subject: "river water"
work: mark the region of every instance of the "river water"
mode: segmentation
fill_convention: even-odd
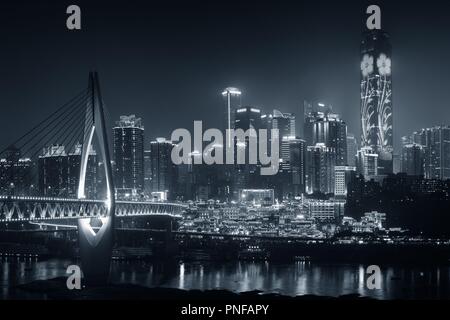
[[[367,265],[357,264],[329,264],[309,262],[295,262],[287,264],[275,264],[267,262],[232,262],[221,264],[199,262],[160,264],[141,262],[113,262],[111,269],[111,279],[113,283],[134,284],[149,287],[162,287],[188,290],[193,289],[207,290],[214,289],[223,289],[235,292],[244,292],[258,290],[267,293],[277,293],[291,296],[304,295],[337,296],[353,294],[380,299],[450,299],[450,266],[430,266],[418,267],[394,265],[381,266],[381,289],[369,290],[366,285],[367,277],[366,271]],[[0,263],[0,299],[15,299],[44,298],[24,292],[18,292],[12,289],[15,285],[28,283],[34,281],[66,276],[66,268],[75,262],[69,260],[51,259],[46,261],[2,259]]]

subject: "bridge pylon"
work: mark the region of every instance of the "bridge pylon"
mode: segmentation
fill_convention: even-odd
[[[99,78],[97,72],[90,72],[89,77],[89,97],[87,102],[86,109],[84,136],[81,158],[80,173],[78,191],[78,199],[85,199],[85,186],[87,169],[89,156],[92,146],[94,135],[97,139],[100,153],[103,159],[105,173],[106,187],[106,197],[105,202],[107,210],[104,216],[93,218],[84,218],[78,220],[78,232],[81,263],[84,280],[87,285],[102,285],[108,282],[113,243],[113,234],[115,210],[115,200],[112,170],[104,111],[104,107],[100,89]]]

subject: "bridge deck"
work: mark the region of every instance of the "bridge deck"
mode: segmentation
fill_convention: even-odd
[[[100,216],[105,216],[108,210],[106,201],[102,200],[41,197],[0,196],[0,223],[19,221],[32,221],[62,219],[75,219]],[[178,203],[160,202],[130,201],[125,201],[117,200],[116,205],[115,216],[122,216],[161,215],[169,215],[179,217],[186,208],[186,205]]]

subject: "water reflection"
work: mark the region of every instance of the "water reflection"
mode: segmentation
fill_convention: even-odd
[[[366,265],[352,264],[320,264],[302,261],[289,264],[274,264],[266,262],[232,262],[224,264],[204,263],[182,263],[156,264],[141,262],[114,262],[111,269],[112,283],[127,283],[151,287],[162,287],[184,289],[196,289],[200,290],[221,289],[239,292],[258,290],[267,293],[278,293],[291,296],[302,295],[315,295],[338,296],[350,294],[358,294],[379,299],[450,299],[450,270],[448,266],[430,267],[382,266],[381,290],[369,290],[366,285]],[[66,276],[66,269],[74,261],[64,260],[54,260],[42,261],[5,259],[0,261],[0,297],[4,299],[19,298],[37,298],[29,294],[13,289],[17,285],[42,280]]]

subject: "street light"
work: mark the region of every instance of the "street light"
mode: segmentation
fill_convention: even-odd
[[[231,148],[231,97],[239,97],[243,94],[242,93],[239,89],[232,87],[228,87],[222,92],[222,96],[223,96],[227,98],[228,116],[228,139],[227,137],[228,144],[228,148]]]

